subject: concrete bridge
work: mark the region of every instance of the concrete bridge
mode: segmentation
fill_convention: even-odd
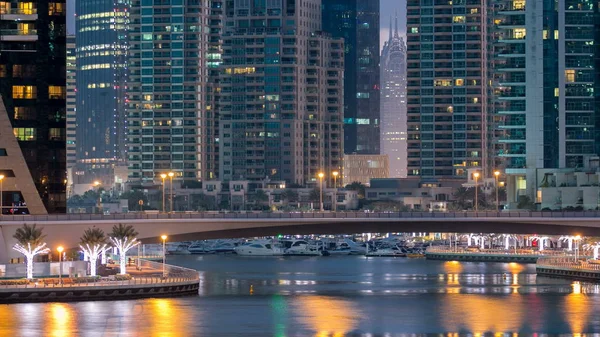
[[[191,213],[157,214],[135,213],[108,215],[76,214],[63,215],[21,216],[0,216],[0,263],[14,257],[22,257],[11,248],[16,241],[12,237],[16,229],[26,223],[43,227],[49,248],[55,249],[60,245],[71,248],[76,247],[84,230],[90,227],[97,227],[109,233],[113,225],[120,223],[133,225],[139,233],[138,238],[145,243],[153,243],[160,242],[160,235],[165,234],[169,236],[169,241],[184,241],[208,239],[265,236],[284,234],[347,234],[371,232],[463,232],[568,235],[577,234],[589,236],[600,236],[600,211],[588,211],[584,212],[457,212],[437,213],[415,212],[366,213],[362,212],[312,213]]]

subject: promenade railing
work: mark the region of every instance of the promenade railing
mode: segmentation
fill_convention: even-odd
[[[487,254],[492,255],[528,255],[551,256],[553,255],[564,256],[568,253],[564,250],[552,250],[548,249],[541,251],[538,249],[517,248],[516,251],[514,248],[508,249],[510,250],[493,248],[491,249],[487,248],[485,249],[469,247],[470,248],[461,247],[455,248],[451,248],[447,246],[430,246],[426,252],[431,253],[443,253],[462,254],[485,255]]]
[[[118,275],[100,278],[96,281],[92,281],[90,276],[79,279],[64,278],[60,280],[54,277],[50,279],[39,278],[30,281],[26,284],[8,284],[2,285],[0,279],[0,290],[5,289],[53,288],[70,288],[91,287],[130,288],[134,286],[145,285],[164,285],[199,282],[199,272],[195,270],[166,264],[165,267],[165,274],[163,277],[163,263],[140,259],[141,270],[144,274],[137,274],[126,280],[119,280],[120,276]]]
[[[104,215],[100,214],[75,214],[53,215],[6,215],[0,216],[0,223],[6,221],[78,221],[101,220],[149,220],[172,219],[317,219],[321,218],[326,219],[346,218],[355,219],[371,218],[378,219],[449,219],[458,218],[462,219],[479,218],[600,218],[600,211],[542,211],[536,212],[508,211],[498,212],[492,211],[470,212],[466,211],[458,212],[368,212],[361,211],[331,212],[220,212],[207,211],[203,212],[157,213],[128,213]]]
[[[537,260],[537,267],[553,269],[569,270],[578,271],[593,271],[600,272],[600,263],[592,263],[589,259],[581,258],[575,259],[575,257],[544,257]]]

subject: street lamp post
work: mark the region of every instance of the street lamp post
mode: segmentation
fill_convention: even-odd
[[[166,277],[166,243],[167,235],[162,235],[161,238],[163,242],[163,268],[162,274],[163,272],[163,278]]]
[[[334,178],[334,196],[332,201],[334,210],[334,212],[337,211],[337,177],[339,174],[339,172],[337,171],[333,171],[332,174]]]
[[[57,249],[57,250],[59,254],[59,284],[63,285],[62,284],[62,253],[64,249],[62,246],[59,246]]]
[[[101,213],[100,209],[101,207],[101,196],[99,187],[101,184],[101,182],[99,181],[94,181],[94,186],[96,187],[98,195],[97,205],[98,213],[102,214]]]
[[[165,180],[167,176],[167,175],[163,173],[159,176],[162,178],[162,212],[165,213]]]
[[[576,235],[574,239],[576,245],[575,246],[575,262],[577,262],[579,258],[579,242],[582,239],[580,235]]]
[[[320,189],[320,211],[322,212],[324,211],[323,198],[323,183],[324,173],[320,172],[321,173],[318,173]]]
[[[499,188],[499,184],[498,180],[500,173],[500,171],[496,171],[494,172],[495,180],[496,198],[496,210],[498,213],[499,209],[499,194],[498,190]]]
[[[174,174],[173,172],[169,172],[168,175],[170,179],[170,212],[173,213],[173,178]]]
[[[478,209],[478,183],[479,173],[477,172],[475,172],[473,176],[474,176],[475,180],[475,210],[477,213]]]
[[[5,177],[4,175],[0,175],[0,216],[4,215],[3,214],[3,181]]]

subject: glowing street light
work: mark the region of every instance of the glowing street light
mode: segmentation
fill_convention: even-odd
[[[62,284],[62,253],[64,250],[65,249],[61,246],[60,245],[57,249],[57,250],[59,254],[59,283]]]
[[[324,173],[320,172],[318,174],[319,179],[320,191],[320,211],[322,212],[324,211],[323,200],[323,183]]]
[[[166,243],[167,235],[162,235],[161,238],[163,242],[163,278],[166,277]]]
[[[170,211],[173,212],[173,176],[176,175],[172,172],[169,172],[168,175],[170,179]]]
[[[575,249],[575,261],[578,261],[579,257],[579,243],[582,239],[583,238],[579,235],[577,235],[572,239],[574,240],[576,244]]]
[[[478,209],[478,179],[480,175],[478,172],[475,172],[473,175],[475,179],[475,210],[477,213]]]
[[[159,176],[162,178],[162,211],[164,214],[165,210],[165,180],[167,176],[167,174],[164,174],[164,173]]]
[[[499,191],[498,193],[499,184],[498,180],[500,173],[501,172],[497,170],[494,172],[495,180],[496,198],[496,211],[499,211]]]
[[[3,214],[3,181],[5,177],[4,175],[0,174],[0,216],[4,215]]]
[[[333,171],[332,174],[334,178],[334,196],[332,201],[333,205],[333,211],[337,211],[337,177],[339,174],[339,172],[337,171]]]

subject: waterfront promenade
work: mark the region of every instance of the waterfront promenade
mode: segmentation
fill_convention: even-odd
[[[39,278],[32,280],[13,280],[15,284],[0,281],[0,303],[47,302],[61,302],[91,300],[104,300],[127,299],[151,297],[165,297],[180,296],[198,293],[199,285],[199,273],[194,270],[176,266],[166,265],[156,262],[145,260],[140,260],[140,266],[139,270],[132,267],[132,271],[129,277],[118,275],[94,279],[90,277],[59,279],[55,277],[49,278]]]
[[[460,247],[452,248],[445,246],[432,246],[427,249],[425,253],[426,258],[430,260],[460,261],[483,262],[509,262],[532,263],[536,263],[539,258],[550,256],[566,256],[565,250],[547,250],[540,251],[536,249],[526,248],[520,248],[516,249],[512,248],[508,250],[504,249],[491,249],[469,248]]]
[[[555,277],[589,281],[600,282],[600,261],[570,257],[566,257],[546,257],[538,259],[536,266],[536,271],[538,275],[543,276]]]

